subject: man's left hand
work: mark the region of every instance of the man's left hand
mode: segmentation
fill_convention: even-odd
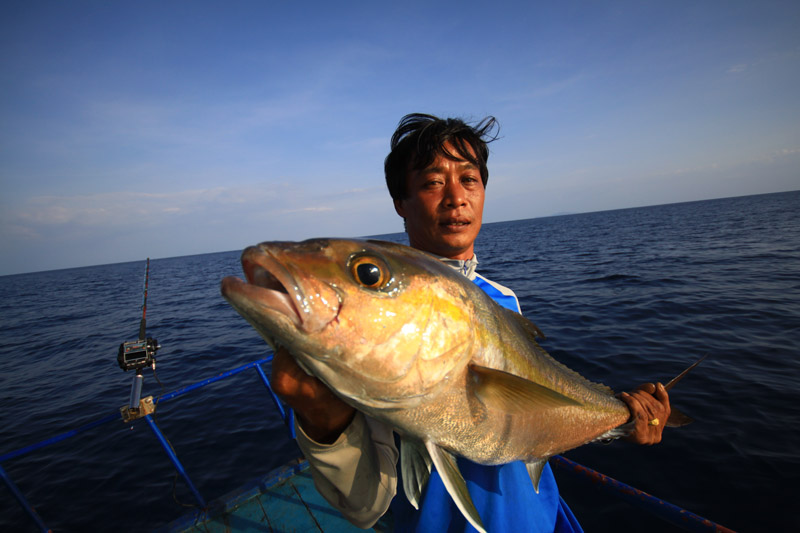
[[[649,445],[660,443],[662,437],[662,433],[671,412],[669,400],[667,391],[661,383],[646,383],[636,388],[630,393],[623,392],[618,397],[626,403],[631,413],[631,417],[635,422],[635,428],[632,434],[624,439],[638,444]]]

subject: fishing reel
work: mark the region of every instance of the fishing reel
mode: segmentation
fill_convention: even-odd
[[[120,367],[123,371],[134,370],[139,371],[144,368],[153,366],[156,361],[155,357],[157,350],[161,347],[156,339],[148,338],[142,340],[130,341],[120,344],[118,352],[117,360]]]
[[[142,310],[142,316],[139,328],[138,340],[125,342],[120,345],[118,350],[117,361],[123,371],[134,370],[135,374],[132,385],[129,404],[120,409],[124,421],[129,422],[137,418],[151,414],[154,410],[154,406],[152,396],[142,399],[141,394],[143,379],[142,370],[147,367],[151,367],[155,373],[156,352],[160,347],[157,340],[146,336],[146,309],[149,274],[149,266],[150,260],[148,257],[145,271]]]

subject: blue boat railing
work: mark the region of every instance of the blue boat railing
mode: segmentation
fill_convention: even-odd
[[[120,410],[113,413],[69,431],[57,435],[45,440],[13,451],[0,456],[0,476],[20,505],[35,523],[41,531],[48,532],[52,530],[46,526],[42,518],[28,501],[2,466],[7,461],[18,458],[34,451],[78,435],[106,423],[123,419]],[[252,368],[256,370],[277,408],[292,437],[295,438],[292,409],[285,409],[270,385],[269,380],[261,365],[271,361],[272,355],[265,358],[254,361],[212,377],[162,395],[156,399],[156,405],[160,405],[187,393],[224,379],[228,378]],[[202,509],[207,508],[207,503],[194,484],[184,468],[172,447],[155,422],[151,414],[147,414],[143,417],[165,451],[176,470],[182,477]]]
[[[560,456],[554,456],[551,460],[551,465],[560,471],[590,482],[596,487],[609,492],[633,505],[646,510],[666,521],[688,531],[725,533],[733,531],[727,528],[637,489]],[[19,449],[0,456],[0,476],[15,498],[41,531],[50,532],[44,521],[10,477],[2,465],[9,460],[15,459],[42,448],[65,440],[112,421],[118,421],[123,418],[120,410],[116,412],[45,440]],[[286,409],[272,389],[268,377],[260,365],[271,361],[271,356],[257,360],[201,381],[162,395],[154,402],[158,405],[210,384],[233,376],[252,368],[255,369],[274,402],[293,439],[295,435],[292,409]],[[151,414],[147,414],[143,417],[165,451],[176,470],[182,477],[197,501],[203,511],[209,507],[183,467],[172,447],[155,422]]]

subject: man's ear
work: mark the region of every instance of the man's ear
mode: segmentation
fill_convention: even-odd
[[[395,209],[395,210],[400,217],[405,218],[405,211],[403,205],[403,200],[399,200],[395,199],[393,201]]]

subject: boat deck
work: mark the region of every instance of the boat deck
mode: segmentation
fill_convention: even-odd
[[[308,532],[317,531],[329,533],[365,531],[348,522],[343,516],[326,502],[315,488],[307,461],[297,460],[268,474],[253,484],[217,500],[206,513],[193,513],[175,521],[159,531],[172,533],[195,532],[215,533],[220,532]],[[385,530],[379,522],[374,531]]]

